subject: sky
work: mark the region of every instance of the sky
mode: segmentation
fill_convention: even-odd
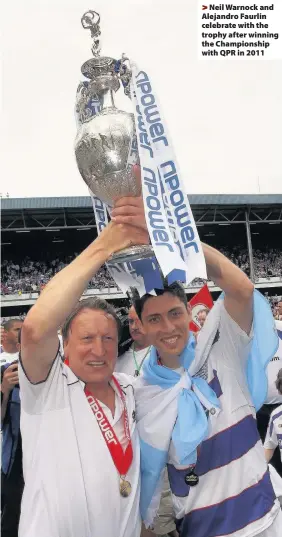
[[[74,154],[74,141],[76,134],[74,106],[77,85],[83,78],[80,72],[81,64],[92,56],[90,34],[82,28],[80,20],[84,12],[91,8],[101,14],[102,53],[118,58],[125,52],[150,74],[167,123],[187,193],[282,193],[282,60],[220,61],[198,59],[197,42],[197,15],[202,2],[194,0],[91,0],[14,0],[1,5],[2,32],[1,117],[1,143],[2,153],[1,192],[11,197],[88,195],[88,191],[77,169]],[[131,102],[120,92],[115,101],[122,109],[131,110]]]

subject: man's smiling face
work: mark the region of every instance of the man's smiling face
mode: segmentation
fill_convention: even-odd
[[[161,358],[166,356],[166,358],[179,356],[187,344],[189,337],[189,324],[191,320],[191,314],[190,307],[185,305],[178,297],[166,291],[163,295],[150,297],[145,303],[142,312],[141,319],[147,335],[150,344],[156,347]]]

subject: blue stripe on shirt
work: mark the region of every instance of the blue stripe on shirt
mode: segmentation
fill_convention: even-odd
[[[257,429],[256,422],[252,415],[248,415],[237,423],[226,429],[216,434],[202,443],[200,449],[198,460],[195,469],[196,474],[201,478],[206,474],[211,471],[227,465],[243,456],[254,447],[260,439]],[[189,487],[185,482],[185,476],[187,473],[187,469],[177,469],[172,465],[168,463],[168,473],[172,492],[177,496],[184,497],[189,494]]]
[[[217,504],[208,507],[197,509],[192,511],[183,518],[181,525],[181,537],[187,537],[191,535],[194,537],[217,537],[221,535],[230,535],[246,527],[250,524],[262,518],[273,508],[275,497],[268,470],[259,482],[245,490],[236,496],[231,497]]]
[[[256,445],[260,438],[258,433],[256,421],[252,415],[248,415],[235,424],[226,429],[216,434],[202,443],[196,470],[199,476],[203,475],[210,471],[227,465],[243,456]]]
[[[218,398],[223,394],[219,380],[217,375],[217,371],[215,370],[213,370],[214,377],[213,378],[209,383],[209,385],[214,391]]]

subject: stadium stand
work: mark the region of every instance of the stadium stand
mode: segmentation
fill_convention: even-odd
[[[61,269],[95,238],[97,234],[91,199],[87,197],[63,197],[61,198],[13,198],[2,199],[2,275],[1,288],[3,315],[7,308],[18,307],[20,304],[30,306],[52,276]],[[282,293],[282,195],[193,195],[189,198],[201,240],[217,248],[230,258],[249,275],[257,286],[275,297],[279,297]],[[87,294],[101,293],[117,301],[124,297],[107,271],[106,267],[103,267],[90,283]],[[192,293],[204,283],[195,279],[186,291]]]

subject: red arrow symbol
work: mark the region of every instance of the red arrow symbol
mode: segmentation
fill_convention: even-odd
[[[202,10],[204,10],[208,9],[208,6],[204,5],[202,5]]]

